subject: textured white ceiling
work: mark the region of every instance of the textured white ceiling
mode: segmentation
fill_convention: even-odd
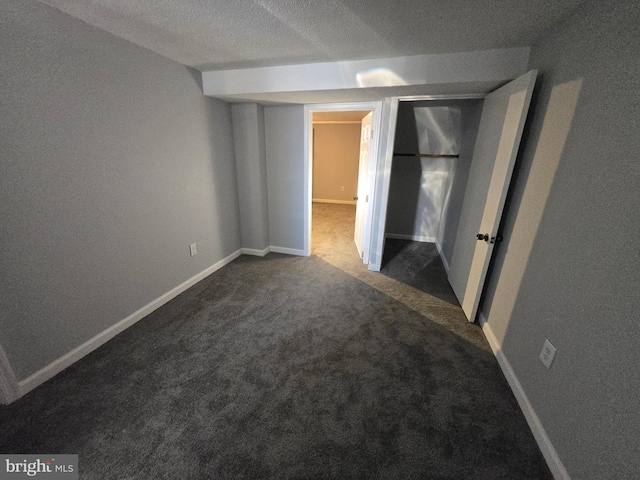
[[[568,16],[584,0],[276,0],[38,0],[84,21],[183,64],[203,71],[341,60],[347,60],[484,50],[499,48],[530,46],[545,30]]]

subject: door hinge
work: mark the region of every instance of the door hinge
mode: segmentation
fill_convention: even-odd
[[[370,132],[370,138],[373,139],[374,135],[374,129],[371,129]]]
[[[366,194],[365,201],[366,202],[368,202],[369,198],[368,194],[367,196]]]
[[[361,253],[361,257],[363,260],[364,256],[364,251],[362,251]]]

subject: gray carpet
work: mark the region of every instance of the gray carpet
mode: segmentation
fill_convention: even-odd
[[[461,306],[447,280],[447,274],[436,246],[434,243],[417,242],[408,240],[388,238],[385,243],[381,273],[445,301],[456,306]]]
[[[81,479],[230,478],[549,479],[550,474],[501,371],[476,326],[468,324],[447,328],[438,303],[433,306],[440,316],[436,321],[315,255],[307,258],[270,254],[263,258],[241,256],[12,405],[0,407],[0,453],[78,453]]]

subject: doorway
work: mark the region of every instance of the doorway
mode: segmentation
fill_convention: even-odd
[[[322,224],[326,225],[332,218],[336,225],[335,231],[328,231],[333,236],[341,231],[340,239],[336,238],[324,242],[323,249],[330,248],[351,254],[360,265],[368,263],[373,200],[374,196],[373,187],[375,176],[381,107],[381,102],[364,102],[360,103],[313,105],[305,105],[305,146],[307,153],[306,173],[308,255],[314,251],[313,240],[314,233],[327,230],[324,226],[320,230],[313,228],[314,219],[318,219],[318,214],[322,214]],[[366,134],[367,152],[362,155],[363,120],[366,116],[369,120]],[[355,222],[357,210],[359,222]],[[345,231],[351,231],[346,238]]]
[[[362,204],[357,194],[363,195],[363,184],[367,179],[366,169],[368,161],[367,145],[369,134],[363,119],[368,119],[370,124],[371,112],[366,110],[353,110],[355,111],[313,112],[313,144],[312,197],[312,253],[327,255],[330,249],[341,250],[344,255],[356,255],[362,259]]]
[[[484,96],[472,155],[473,163],[470,169],[456,225],[457,230],[453,244],[449,244],[452,251],[450,257],[442,255],[444,264],[448,264],[447,278],[469,321],[475,320],[482,290],[495,244],[501,241],[500,220],[505,201],[537,74],[537,70],[532,70]],[[380,157],[381,186],[379,198],[379,214],[376,219],[376,230],[372,242],[372,259],[368,269],[380,271],[386,237],[389,232],[385,229],[389,216],[387,206],[390,197],[391,169],[395,156],[393,138],[396,128],[399,97],[390,98],[389,139],[386,143],[384,155]],[[441,244],[441,252],[447,245]]]
[[[420,100],[399,102],[396,121],[385,227],[385,242],[381,267],[381,273],[454,305],[459,304],[447,280],[449,265],[473,153],[483,101],[476,99]]]

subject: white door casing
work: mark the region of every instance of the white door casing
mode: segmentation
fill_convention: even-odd
[[[485,97],[479,128],[449,271],[448,279],[469,321],[475,320],[482,290],[498,234],[498,230],[535,82],[537,71],[532,70],[495,91]]]
[[[382,101],[362,102],[304,105],[304,111],[304,148],[306,155],[304,170],[304,182],[305,186],[304,195],[305,199],[304,218],[304,256],[311,255],[312,209],[313,135],[313,112],[357,111],[368,110],[373,113],[371,126],[373,133],[369,146],[370,158],[368,175],[369,181],[369,202],[364,214],[363,238],[364,252],[363,263],[369,264],[370,245],[373,212],[372,206],[376,195],[375,186],[375,181],[377,174],[377,156],[379,141],[380,126],[382,115]]]
[[[361,128],[360,147],[356,205],[356,211],[354,239],[359,255],[364,261],[366,246],[364,240],[365,215],[366,215],[370,183],[369,174],[370,150],[372,111],[362,119]]]

